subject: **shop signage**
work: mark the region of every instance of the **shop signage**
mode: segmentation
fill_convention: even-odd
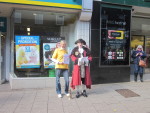
[[[45,6],[60,7],[71,8],[78,9],[82,9],[82,0],[0,0],[0,2],[9,3],[21,4],[36,5]]]
[[[40,68],[40,47],[39,36],[15,36],[16,50],[16,68]]]
[[[7,19],[4,17],[0,17],[0,32],[6,32],[7,28]]]
[[[121,37],[121,33],[117,32],[111,32],[111,37]]]
[[[99,65],[129,65],[129,54],[130,36],[130,10],[113,8],[103,7],[102,6],[101,16],[102,14],[101,33],[101,54],[100,58],[101,64]]]

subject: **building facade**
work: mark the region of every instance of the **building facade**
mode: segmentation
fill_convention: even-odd
[[[91,65],[94,69],[95,70],[91,69],[91,71],[93,78],[93,82],[96,83],[103,83],[124,82],[129,82],[134,70],[133,65],[133,60],[131,57],[132,51],[136,49],[137,45],[142,45],[144,49],[145,52],[146,50],[147,57],[146,62],[148,67],[146,68],[145,69],[145,75],[150,74],[149,71],[149,58],[150,53],[149,46],[149,34],[150,36],[149,30],[150,26],[149,20],[150,2],[147,0],[131,0],[133,1],[127,0],[94,0],[93,3],[93,12],[91,22],[91,48],[93,56],[93,61]]]
[[[45,80],[53,75],[54,71],[54,64],[46,58],[51,56],[54,50],[59,44],[58,42],[63,39],[67,41],[67,48],[69,52],[73,49],[75,45],[74,43],[77,39],[81,38],[86,39],[87,43],[89,43],[89,22],[83,21],[81,23],[80,18],[84,20],[84,16],[80,16],[81,11],[84,15],[87,12],[82,11],[82,0],[60,0],[62,1],[56,0],[22,0],[18,1],[18,0],[13,1],[9,0],[0,0],[0,29],[1,43],[0,41],[1,49],[0,54],[1,58],[0,73],[1,71],[0,78],[0,84],[6,81],[10,81],[11,85],[25,82],[27,84],[25,81],[31,81],[31,83],[38,79],[40,83],[45,84],[46,83],[41,80]],[[25,86],[15,85],[18,86],[23,87]],[[36,81],[35,84],[39,82]],[[44,85],[41,87],[45,87]],[[29,85],[32,86],[32,84]]]
[[[69,53],[75,45],[74,44],[75,40],[81,38],[86,40],[87,44],[91,49],[93,57],[93,61],[91,64],[91,73],[93,84],[102,83],[123,82],[130,81],[130,77],[133,73],[133,66],[132,59],[129,54],[135,49],[138,44],[142,45],[148,56],[146,60],[148,66],[145,70],[145,74],[149,74],[149,53],[150,55],[149,44],[150,35],[149,33],[150,25],[149,21],[150,15],[150,4],[148,1],[138,0],[114,0],[116,1],[108,0],[60,0],[14,0],[13,2],[10,0],[0,0],[0,46],[1,44],[0,51],[1,60],[0,67],[1,71],[0,78],[2,84],[5,81],[10,81],[11,87],[13,89],[26,88],[30,88],[49,87],[55,84],[54,77],[54,64],[47,59],[47,58],[51,56],[54,50],[59,44],[58,42],[62,39],[66,40],[68,45],[67,46]],[[72,61],[70,64],[70,76],[72,69]]]

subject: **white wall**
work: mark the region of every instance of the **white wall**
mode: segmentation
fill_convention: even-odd
[[[76,29],[77,31],[77,35],[76,33],[77,39],[83,38],[82,39],[86,41],[86,42],[89,47],[89,42],[90,38],[89,40],[90,36],[90,22],[87,22],[77,21]]]
[[[65,37],[67,41],[69,47],[71,47],[71,48],[75,46],[74,42],[78,39],[79,39],[81,38],[85,40],[88,46],[89,46],[89,42],[90,30],[90,22],[84,22],[77,20],[76,19],[75,23],[67,25],[68,26],[62,26],[61,29],[61,35]]]

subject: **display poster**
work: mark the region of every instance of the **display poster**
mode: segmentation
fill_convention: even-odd
[[[52,56],[56,47],[56,43],[43,43],[43,58],[44,64],[44,68],[54,68],[55,66],[55,64],[51,59]]]
[[[41,37],[37,36],[15,36],[16,56],[16,68],[40,68],[40,45],[39,45],[40,43],[39,38]]]
[[[106,43],[108,46],[107,45],[106,55],[107,59],[112,60],[123,60],[125,57],[124,42],[123,38],[124,40],[124,31],[112,30],[108,30],[108,37]]]
[[[60,47],[60,41],[66,39],[63,37],[48,37],[42,36],[41,39],[42,39],[43,47],[43,60],[45,70],[47,67],[47,69],[50,68],[55,68],[55,64],[54,60],[51,59],[53,54],[55,50],[55,49]]]
[[[131,16],[130,10],[113,8],[103,7],[102,6],[101,16],[102,14],[101,27],[101,47],[100,64],[101,65],[129,65],[129,60],[130,36],[130,14]]]

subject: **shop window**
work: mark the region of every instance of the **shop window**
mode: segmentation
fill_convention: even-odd
[[[129,65],[129,57],[130,39],[130,10],[115,8],[102,7],[101,10],[101,48],[100,63],[101,67],[103,65],[108,65],[106,66],[113,65]]]
[[[69,29],[75,29],[76,24],[75,22],[77,18],[77,14],[75,13],[73,14],[49,12],[36,11],[18,10],[17,10],[13,13],[15,14],[14,19],[14,69],[14,73],[19,77],[53,77],[54,75],[54,63],[48,59],[52,56],[54,50],[58,47],[60,39],[61,40],[66,40],[68,52],[70,53],[71,48],[75,47],[74,46],[75,37],[75,33],[70,31]],[[71,66],[69,67],[72,67],[72,63]]]

